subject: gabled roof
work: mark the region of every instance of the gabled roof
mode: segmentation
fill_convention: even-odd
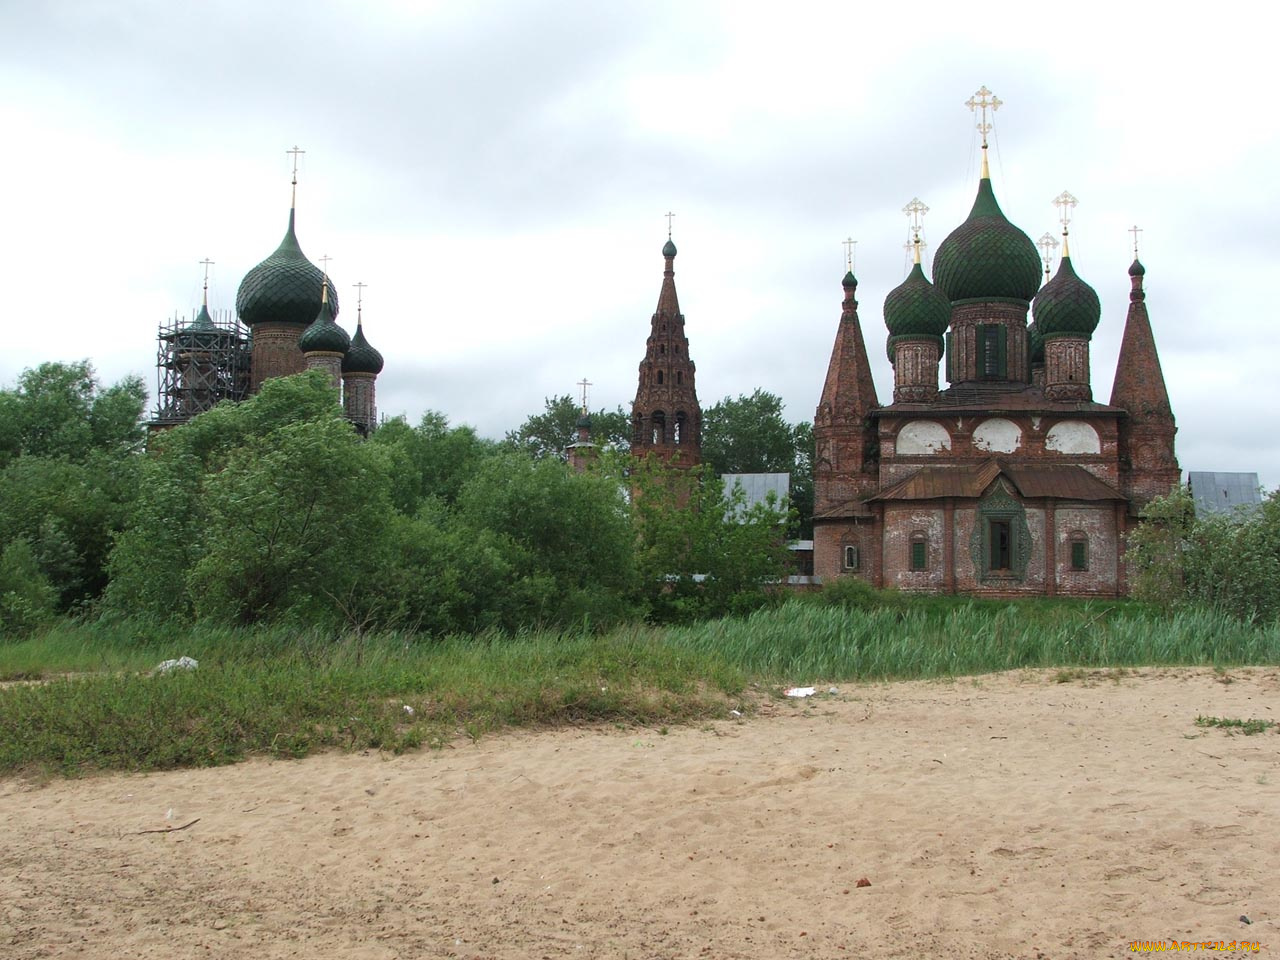
[[[998,477],[1005,476],[1023,498],[1092,501],[1125,500],[1119,492],[1078,465],[1011,465],[995,458],[975,466],[925,467],[867,500],[869,501],[904,501],[952,498],[961,499],[977,499],[984,495]]]

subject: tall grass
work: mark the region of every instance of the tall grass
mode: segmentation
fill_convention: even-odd
[[[327,747],[403,750],[514,725],[609,721],[623,723],[685,722],[751,707],[741,694],[748,684],[945,677],[1027,667],[1274,664],[1280,661],[1280,625],[1252,626],[1213,612],[1189,610],[1166,616],[1126,604],[908,600],[888,596],[874,603],[837,604],[793,601],[751,615],[681,627],[628,626],[601,637],[584,632],[531,632],[433,640],[409,634],[344,635],[285,628],[239,630],[199,627],[180,631],[137,623],[61,624],[39,638],[0,647],[0,679],[15,681],[0,689],[0,770],[152,769],[225,763],[255,754],[294,757]],[[199,670],[154,675],[155,664],[184,654],[200,660]]]

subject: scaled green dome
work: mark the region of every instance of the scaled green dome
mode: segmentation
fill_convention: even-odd
[[[1056,275],[1038,292],[1031,312],[1040,337],[1048,340],[1058,336],[1079,336],[1090,338],[1100,321],[1100,301],[1094,289],[1078,277],[1074,270],[1069,256],[1063,257]]]
[[[356,333],[351,339],[350,344],[342,363],[342,373],[364,373],[376,375],[382,371],[384,363],[383,355],[369,344],[363,333],[362,324],[358,323]]]
[[[980,182],[977,196],[968,218],[947,237],[937,249],[933,270],[935,283],[949,301],[1008,299],[1030,301],[1036,294],[1040,281],[1041,262],[1035,246],[1025,233],[1006,219],[997,203],[989,178],[983,178]]]
[[[249,271],[241,282],[236,299],[236,308],[242,322],[249,326],[263,322],[280,322],[306,327],[315,320],[320,309],[323,272],[308,260],[301,250],[295,235],[295,216],[291,209],[286,235],[274,253]],[[336,317],[339,311],[338,297],[330,286],[331,313]]]
[[[677,254],[677,248],[669,237],[662,250],[663,257],[675,257]]]
[[[298,346],[303,353],[324,352],[345,354],[351,344],[351,339],[344,329],[335,323],[329,300],[325,298],[315,319],[299,337]]]
[[[592,421],[590,415],[584,412],[580,415],[575,424],[575,429],[590,429],[592,426]]]
[[[950,305],[948,300],[925,276],[920,264],[916,263],[904,282],[889,292],[884,301],[883,311],[885,323],[891,335],[897,337],[918,335],[922,337],[940,337],[945,333],[950,321]]]

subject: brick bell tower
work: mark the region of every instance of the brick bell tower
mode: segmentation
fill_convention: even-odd
[[[670,218],[669,237],[662,250],[665,266],[657,309],[653,315],[644,358],[639,365],[638,387],[632,410],[632,454],[638,458],[654,457],[669,465],[685,468],[701,464],[701,413],[695,390],[695,365],[690,357],[684,317],[680,312],[674,279],[673,263],[678,251],[670,237]]]

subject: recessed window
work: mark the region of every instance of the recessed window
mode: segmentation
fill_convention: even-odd
[[[657,379],[656,381],[658,385],[662,385],[664,380],[663,370],[657,370]]]
[[[844,568],[847,570],[857,570],[859,567],[859,548],[855,545],[844,545]]]
[[[1012,524],[1008,519],[989,520],[989,529],[990,557],[989,563],[991,571],[1008,571],[1012,565]]]
[[[1076,571],[1084,571],[1088,570],[1089,551],[1087,538],[1083,533],[1072,534],[1070,544],[1071,570]]]
[[[912,535],[910,546],[910,570],[915,572],[927,570],[927,537],[922,531],[918,531]]]

